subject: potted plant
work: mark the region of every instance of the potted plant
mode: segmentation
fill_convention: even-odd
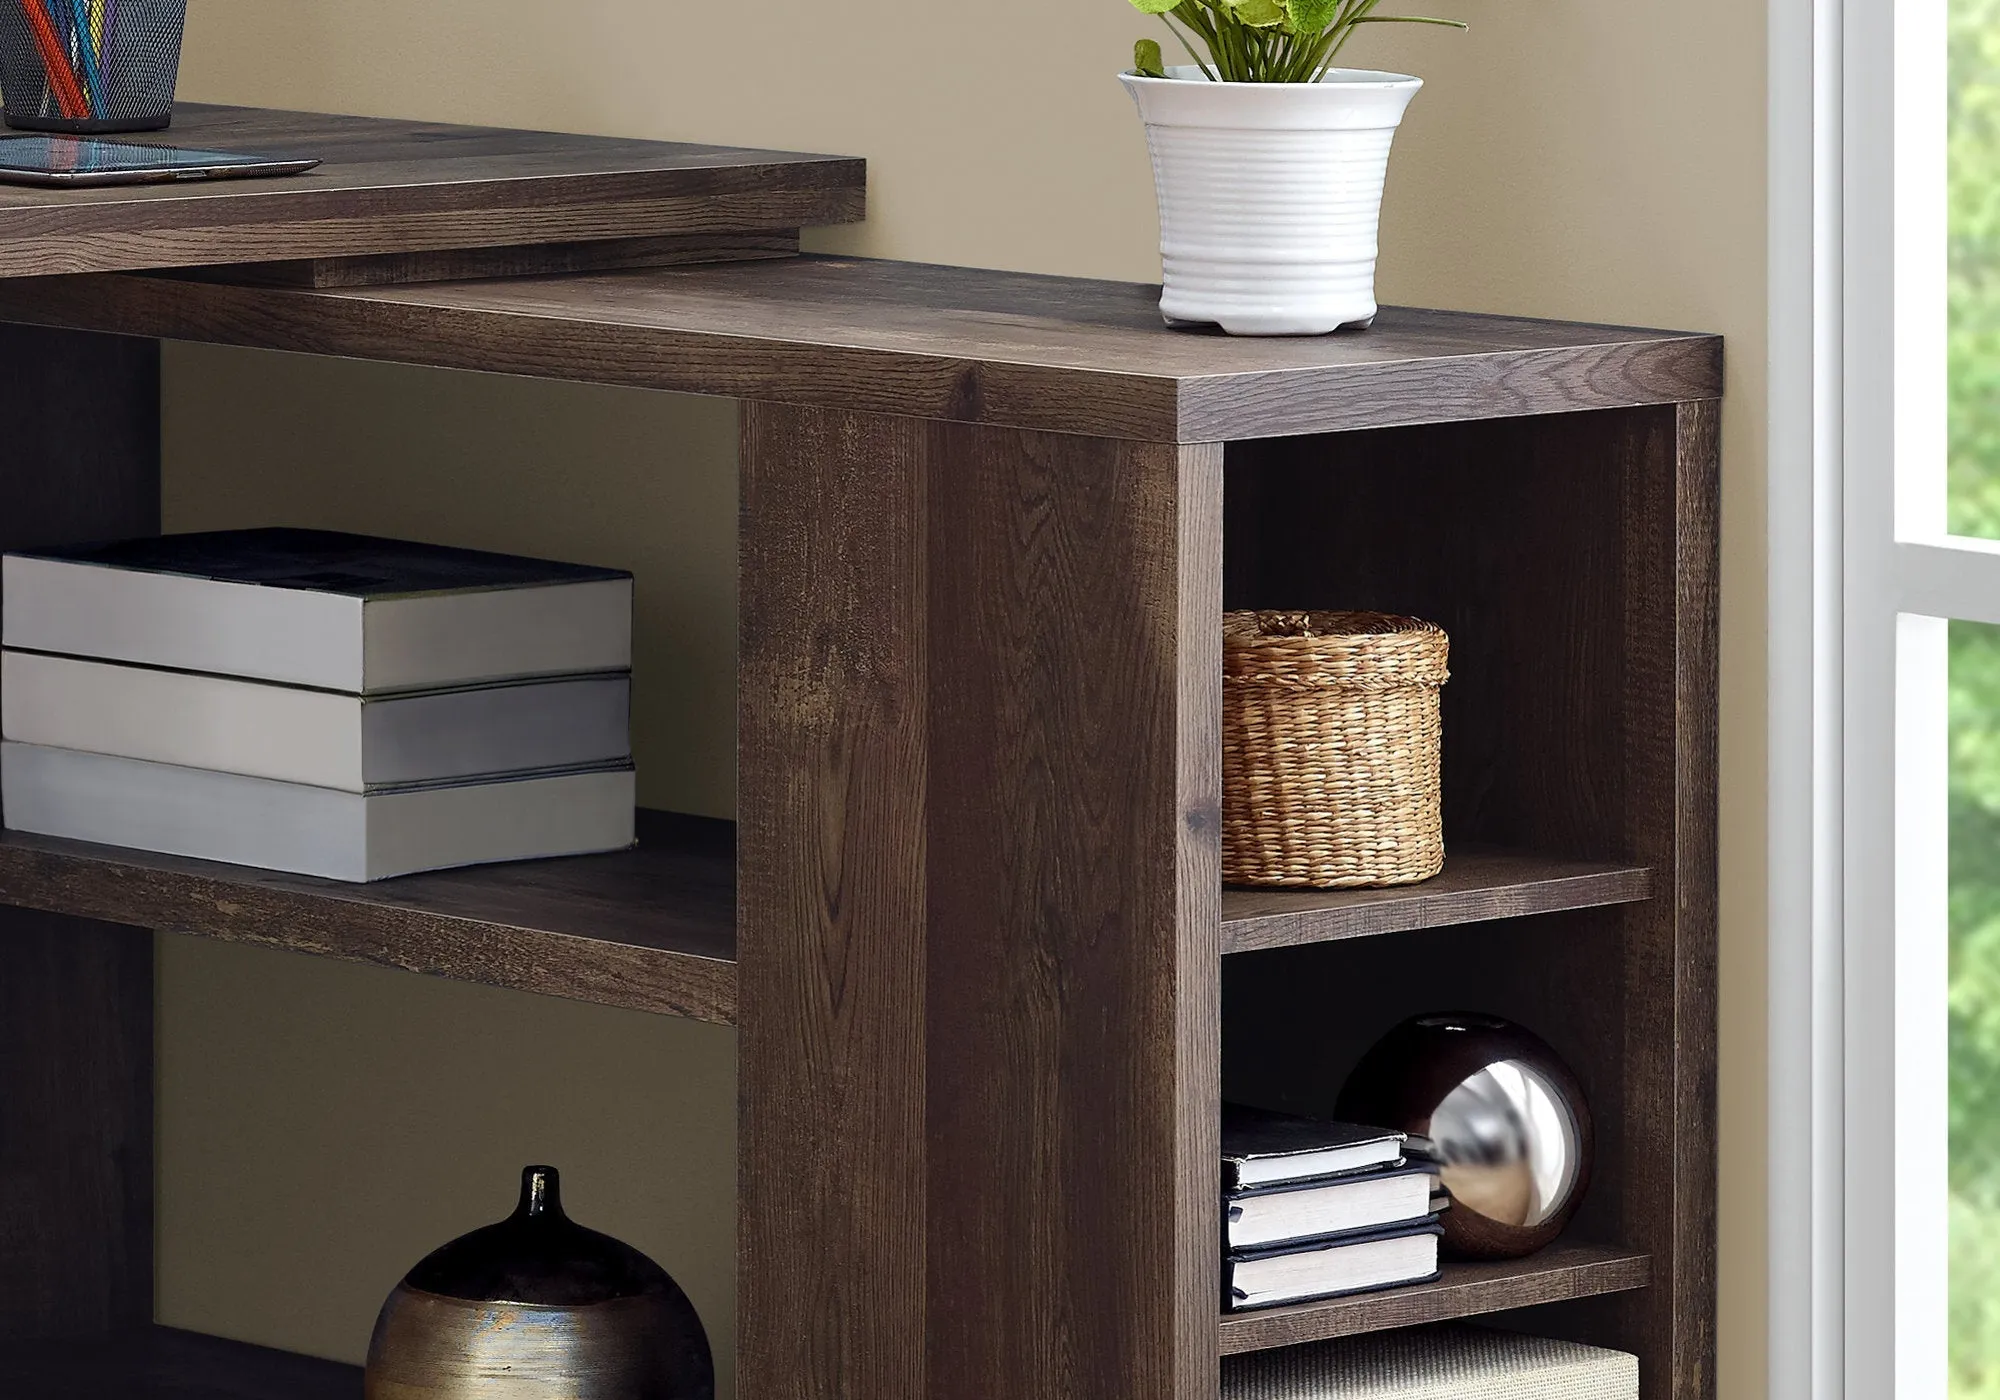
[[[1146,126],[1158,197],[1164,279],[1161,311],[1169,323],[1215,323],[1234,335],[1304,335],[1370,324],[1376,313],[1374,278],[1381,201],[1391,140],[1421,79],[1400,74],[1333,67],[1348,39],[1362,24],[1419,23],[1465,28],[1459,21],[1374,13],[1381,0],[1130,0],[1141,12],[1160,15],[1193,62],[1168,68],[1159,42],[1142,39],[1135,47],[1135,70],[1122,76]]]

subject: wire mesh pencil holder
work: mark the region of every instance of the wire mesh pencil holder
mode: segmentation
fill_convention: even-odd
[[[87,134],[156,130],[170,125],[186,14],[186,0],[0,0],[0,102],[6,124],[16,129]]]

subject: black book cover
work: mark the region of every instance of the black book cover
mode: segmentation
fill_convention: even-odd
[[[307,529],[264,528],[258,529],[172,535],[57,548],[14,551],[18,556],[366,599],[507,589],[630,578],[624,571],[427,544]]]
[[[1405,1224],[1329,1237],[1303,1244],[1296,1242],[1230,1253],[1222,1261],[1222,1304],[1225,1311],[1233,1311],[1239,1307],[1239,1297],[1234,1288],[1234,1270],[1236,1265],[1275,1257],[1340,1250],[1350,1246],[1427,1234],[1442,1237],[1442,1227],[1433,1215],[1416,1224]],[[1283,1306],[1433,1282],[1441,1276],[1441,1270],[1435,1268],[1427,1274],[1359,1287],[1299,1295],[1268,1306]]]
[[[1221,1134],[1222,1173],[1224,1189],[1239,1189],[1245,1164],[1349,1148],[1365,1148],[1375,1144],[1394,1145],[1398,1150],[1381,1160],[1349,1170],[1375,1170],[1400,1163],[1404,1134],[1375,1127],[1311,1118],[1227,1103],[1223,1107]],[[1342,1172],[1313,1174],[1320,1177],[1349,1174]]]

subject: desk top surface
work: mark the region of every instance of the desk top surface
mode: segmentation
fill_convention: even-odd
[[[1721,395],[1721,340],[1706,335],[1387,307],[1371,330],[1301,338],[1236,338],[1162,324],[1156,286],[883,261],[810,257],[596,274],[441,282],[377,288],[301,290],[156,276],[48,278],[0,282],[0,320],[891,413],[945,420],[1159,441],[1194,442],[1684,402]]]
[[[1162,325],[1154,286],[903,263],[807,258],[320,290],[164,276],[98,275],[410,253],[779,230],[862,217],[866,165],[851,158],[189,104],[155,143],[321,157],[323,165],[301,176],[59,191],[0,186],[0,320],[456,367],[1137,439],[1187,442],[1691,401],[1721,393],[1721,346],[1714,336],[1387,307],[1372,330],[1315,337],[1242,339]]]
[[[638,237],[721,230],[782,229],[861,218],[866,163],[845,157],[183,103],[168,130],[111,138],[151,144],[318,157],[323,164],[297,176],[67,189],[0,186],[0,277],[130,270]]]

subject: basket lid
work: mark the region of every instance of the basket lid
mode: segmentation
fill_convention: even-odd
[[[1363,611],[1308,610],[1267,610],[1224,614],[1224,682],[1237,685],[1326,686],[1385,689],[1416,686],[1442,686],[1448,679],[1448,636],[1438,625],[1410,616]]]

